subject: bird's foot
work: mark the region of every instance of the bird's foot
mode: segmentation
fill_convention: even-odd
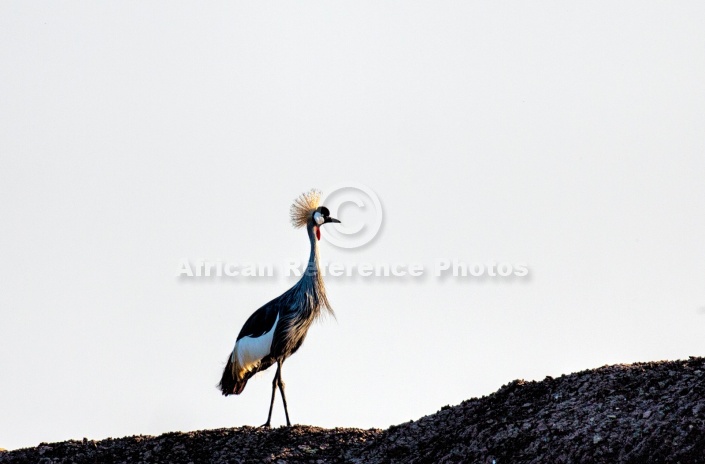
[[[267,422],[266,423],[261,425],[260,428],[271,428],[270,423],[269,421]]]

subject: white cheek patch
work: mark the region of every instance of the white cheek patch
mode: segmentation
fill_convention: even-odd
[[[325,219],[324,218],[322,214],[318,212],[315,212],[313,216],[313,218],[317,225],[319,225],[323,224]]]
[[[244,337],[237,341],[235,348],[232,355],[232,361],[237,355],[237,364],[245,371],[250,371],[257,367],[261,359],[270,354],[272,343],[274,333],[278,323],[279,316],[278,314],[272,328],[264,334],[255,338],[249,336]]]

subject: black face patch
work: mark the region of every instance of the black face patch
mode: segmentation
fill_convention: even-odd
[[[328,217],[330,215],[330,211],[325,206],[321,206],[317,208],[317,211],[321,213],[324,217]]]

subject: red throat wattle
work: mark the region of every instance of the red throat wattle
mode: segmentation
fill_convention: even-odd
[[[320,228],[318,226],[314,226],[314,230],[318,241],[319,239],[319,242],[321,237],[320,232]]]

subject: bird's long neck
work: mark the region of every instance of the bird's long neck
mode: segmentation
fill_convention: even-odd
[[[319,262],[318,241],[312,227],[308,227],[308,233],[310,244],[310,253],[307,267],[301,280],[301,284],[308,288],[314,301],[316,311],[323,307],[333,315],[333,311],[327,299],[323,278],[320,271]]]
[[[319,260],[318,247],[317,240],[313,231],[313,228],[308,228],[308,233],[310,244],[310,252],[307,269],[311,272],[315,272],[316,275],[320,275],[319,268]]]

